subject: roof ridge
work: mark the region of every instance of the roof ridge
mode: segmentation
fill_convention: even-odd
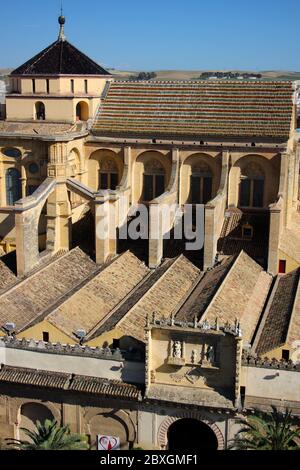
[[[109,72],[79,49],[67,40],[61,41],[63,40],[58,39],[33,57],[11,72],[11,76],[18,75],[46,76],[51,75],[68,75],[72,76],[79,75],[106,75],[111,76],[110,72]]]
[[[174,261],[168,259],[163,262],[161,266],[154,270],[150,270],[144,277],[116,306],[91,330],[87,336],[86,340],[89,341],[95,338],[100,334],[109,330],[104,329],[105,327],[105,323],[114,317],[115,322],[114,325],[115,327],[126,315],[147,293],[150,289],[148,288],[144,293],[143,289],[148,281],[154,280],[153,284],[149,287],[152,288],[160,278],[160,276],[156,280],[157,274],[161,271],[165,272],[171,266]],[[116,314],[126,303],[129,299],[134,299],[135,303],[133,305],[129,305],[124,314],[121,318],[117,318]],[[137,300],[134,296],[138,295]]]
[[[173,84],[171,83],[178,84],[212,84],[210,85],[219,84],[224,84],[224,83],[228,84],[241,86],[250,84],[256,86],[260,85],[260,86],[281,85],[285,84],[293,85],[293,81],[287,80],[282,80],[258,81],[242,80],[244,81],[224,80],[197,80],[199,79],[183,80],[178,79],[176,80],[168,80],[164,79],[158,80],[135,80],[115,79],[113,83],[138,84],[157,84],[166,83]]]
[[[22,67],[28,64],[29,65],[25,68],[25,72],[29,69],[34,65],[40,61],[45,55],[48,52],[60,41],[57,40],[44,49],[39,53],[38,53],[31,59],[30,59],[27,61],[22,65],[16,69],[11,72],[11,75],[16,74],[14,73]],[[37,59],[32,63],[30,62],[34,59]]]

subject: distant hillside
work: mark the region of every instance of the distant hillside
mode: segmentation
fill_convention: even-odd
[[[0,76],[3,75],[1,76],[5,75],[9,75],[12,71],[14,69],[8,68],[0,68]]]
[[[163,70],[158,70],[160,71],[152,70],[156,75],[155,80],[198,80],[201,75],[206,72],[210,72],[212,77],[218,72],[227,72],[222,70],[218,71],[214,70],[210,71],[202,70],[197,71]],[[300,72],[278,71],[259,71],[257,72],[253,72],[253,74],[262,74],[262,80],[300,80]],[[126,80],[130,78],[131,79],[136,76],[137,77],[140,72],[138,71],[122,71],[112,69],[111,73],[117,77],[115,78]],[[251,74],[251,71],[247,71],[229,70],[233,73],[238,73],[242,74],[247,73]]]

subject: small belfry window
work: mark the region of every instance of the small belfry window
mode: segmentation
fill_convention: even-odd
[[[74,81],[75,80],[71,79],[70,84],[71,89],[71,93],[74,94],[75,86],[74,85]]]
[[[85,102],[79,102],[76,106],[76,120],[79,121],[87,121],[89,118],[89,107],[87,103]]]
[[[212,173],[208,165],[200,165],[192,168],[191,183],[191,200],[192,204],[205,204],[211,200],[212,196]]]
[[[146,164],[145,167],[143,183],[143,201],[148,202],[158,197],[165,192],[165,171],[161,164],[158,160],[153,160]]]
[[[107,160],[102,163],[100,167],[99,178],[99,189],[102,190],[115,190],[118,184],[118,171],[114,161],[112,160]]]
[[[243,170],[241,175],[240,190],[240,207],[251,207],[256,208],[263,207],[264,203],[264,174],[260,166],[256,163],[252,163]]]
[[[88,94],[88,80],[84,80],[84,90],[85,94]]]
[[[35,95],[36,92],[36,84],[35,79],[32,79],[32,90]]]
[[[46,116],[45,111],[45,107],[44,103],[40,102],[37,102],[35,106],[35,119],[38,120],[45,120]]]

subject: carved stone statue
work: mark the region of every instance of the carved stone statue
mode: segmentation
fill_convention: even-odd
[[[175,341],[174,346],[173,353],[173,357],[176,358],[181,358],[182,354],[182,346],[180,341]]]
[[[206,356],[207,361],[211,363],[212,365],[215,361],[215,351],[214,346],[210,345],[207,347]]]
[[[195,364],[197,360],[197,352],[198,351],[194,350],[192,352],[191,360],[192,364]]]

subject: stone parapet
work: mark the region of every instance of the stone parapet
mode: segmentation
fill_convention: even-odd
[[[278,360],[274,358],[272,359],[259,357],[247,354],[247,351],[244,351],[242,357],[242,365],[248,367],[268,368],[271,369],[279,369],[300,372],[300,363],[293,363],[292,361]]]
[[[81,346],[77,344],[73,345],[57,343],[47,343],[42,341],[28,340],[24,339],[20,340],[10,336],[0,338],[0,348],[8,348],[29,351],[33,351],[41,353],[64,355],[93,358],[121,362],[119,361],[132,360],[136,361],[140,359],[134,354],[118,349],[103,348],[95,347]]]

